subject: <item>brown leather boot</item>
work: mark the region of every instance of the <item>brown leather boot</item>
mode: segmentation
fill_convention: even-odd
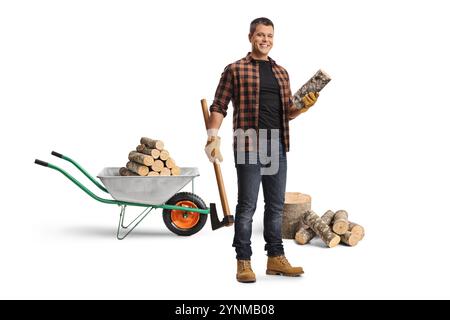
[[[266,274],[271,275],[297,276],[299,276],[304,273],[302,267],[292,267],[284,255],[280,255],[282,256],[268,257]]]
[[[255,282],[256,281],[256,277],[251,267],[251,261],[249,260],[237,260],[237,272],[236,277],[237,281],[245,283]]]

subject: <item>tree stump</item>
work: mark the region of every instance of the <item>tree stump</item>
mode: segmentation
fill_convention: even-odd
[[[283,212],[282,229],[282,238],[287,239],[294,239],[296,233],[299,229],[302,222],[302,215],[307,211],[311,210],[311,196],[297,192],[285,192],[285,200]]]

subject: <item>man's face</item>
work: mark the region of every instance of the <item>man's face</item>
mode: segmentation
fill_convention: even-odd
[[[272,26],[268,26],[261,24],[257,24],[255,32],[251,35],[249,35],[249,39],[252,45],[252,51],[258,55],[267,56],[273,45],[273,35],[274,31]]]

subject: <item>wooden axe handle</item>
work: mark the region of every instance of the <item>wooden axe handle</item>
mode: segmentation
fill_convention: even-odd
[[[215,173],[221,201],[221,203],[224,215],[225,216],[231,215],[230,209],[228,203],[227,197],[223,180],[220,164],[215,162],[214,163],[214,169]],[[202,99],[201,102],[204,120],[206,129],[208,129],[207,124],[209,120],[209,113],[206,99]]]

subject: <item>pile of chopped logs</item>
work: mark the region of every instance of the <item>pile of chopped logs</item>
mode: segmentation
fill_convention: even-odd
[[[170,156],[169,152],[165,150],[163,141],[151,139],[146,137],[141,137],[140,144],[136,148],[136,150],[131,151],[128,156],[129,161],[126,165],[126,167],[122,167],[119,172],[121,176],[176,176],[180,175],[180,168],[176,165],[174,160]]]
[[[311,196],[298,192],[286,192],[283,211],[282,226],[282,239],[294,239],[300,244],[306,244],[317,235],[323,240],[328,247],[334,247],[340,243],[346,244],[350,246],[355,246],[364,236],[364,229],[360,225],[348,221],[348,215],[346,211],[342,210],[335,212],[328,210],[321,218],[311,210]]]
[[[348,213],[344,210],[339,210],[335,212],[329,210],[321,217],[309,209],[301,215],[301,219],[300,226],[295,235],[295,240],[302,245],[306,244],[317,235],[322,239],[327,246],[331,248],[341,243],[351,246],[357,245],[359,241],[364,238],[365,232],[363,227],[355,223],[348,220]]]

